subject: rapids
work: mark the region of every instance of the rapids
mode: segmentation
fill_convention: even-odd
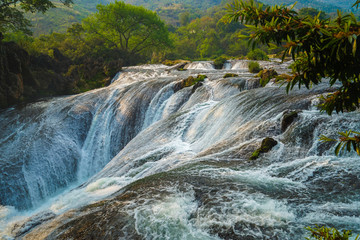
[[[260,89],[258,79],[247,71],[247,61],[229,60],[222,70],[215,70],[212,62],[192,62],[185,67],[186,71],[180,71],[161,65],[147,65],[125,68],[117,74],[110,86],[77,95],[48,99],[22,107],[3,110],[0,114],[0,235],[4,239],[192,239],[303,239],[306,235],[305,227],[316,224],[336,227],[340,229],[352,229],[354,233],[360,233],[360,162],[356,153],[345,153],[338,157],[334,155],[334,143],[320,143],[319,135],[335,136],[336,132],[360,128],[360,120],[357,112],[329,116],[318,111],[316,107],[320,95],[331,91],[326,81],[310,90],[295,89],[287,95],[284,88],[272,82]],[[274,138],[278,143],[269,153],[262,154],[258,160],[248,160],[266,136]],[[200,74],[207,76],[202,86],[179,87],[182,79]],[[274,68],[280,73],[286,72],[289,64],[274,60],[259,62],[263,68]],[[283,131],[280,126],[285,112],[298,111],[298,118]],[[239,77],[223,78],[224,73],[237,73]]]

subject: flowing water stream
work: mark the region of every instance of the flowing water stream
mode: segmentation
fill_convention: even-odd
[[[345,153],[338,157],[334,156],[334,143],[323,143],[318,140],[320,135],[334,136],[337,131],[359,130],[360,122],[358,112],[340,114],[329,116],[318,111],[316,107],[319,95],[331,91],[326,82],[310,90],[302,89],[286,94],[285,89],[274,83],[260,89],[257,79],[247,71],[247,61],[228,61],[222,70],[215,70],[211,62],[194,62],[185,67],[186,71],[178,71],[162,65],[146,65],[126,68],[114,78],[110,86],[74,96],[53,98],[19,108],[12,108],[0,112],[0,235],[4,239],[248,239],[304,239],[306,226],[317,224],[352,230],[356,233],[360,232],[360,162],[356,153]],[[263,154],[256,160],[248,160],[266,136],[274,138],[278,143],[269,153]],[[202,86],[179,87],[182,79],[200,74],[207,76]],[[285,130],[281,128],[283,114],[296,110],[299,116]],[[289,63],[259,62],[265,68],[275,68],[279,73],[286,72]],[[222,78],[225,73],[237,73],[238,77]]]

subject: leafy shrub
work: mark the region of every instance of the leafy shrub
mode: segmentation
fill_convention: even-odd
[[[231,73],[227,73],[222,77],[225,78],[236,77],[240,76],[237,74]]]
[[[214,64],[216,69],[221,69],[226,61],[227,60],[226,57],[222,56],[219,57],[218,57],[214,60]]]
[[[251,61],[248,66],[250,72],[253,73],[257,73],[261,71],[262,69],[259,64],[258,62],[252,61]]]
[[[353,236],[350,230],[342,230],[342,233],[341,233],[336,229],[335,228],[319,227],[317,224],[316,227],[312,228],[311,227],[307,227],[306,230],[310,231],[310,238],[305,238],[308,240],[349,240],[349,237]],[[359,239],[359,235],[354,239],[357,240]]]
[[[269,60],[269,58],[265,52],[260,49],[256,49],[251,51],[247,54],[247,58],[251,60]]]

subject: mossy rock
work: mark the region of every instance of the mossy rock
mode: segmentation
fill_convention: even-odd
[[[256,160],[259,156],[261,153],[265,153],[270,151],[273,147],[277,145],[277,141],[272,138],[268,137],[264,139],[263,139],[261,144],[260,148],[259,148],[253,152],[252,157],[251,155],[250,160]]]
[[[285,132],[288,127],[293,123],[298,116],[298,111],[291,111],[289,112],[284,112],[283,117],[281,123],[281,131],[284,132]]]
[[[240,75],[232,73],[231,73],[227,73],[222,77],[225,78],[237,77]]]
[[[184,88],[188,87],[193,86],[192,93],[195,92],[196,88],[197,88],[203,85],[202,84],[201,82],[202,82],[208,77],[205,75],[198,75],[195,79],[193,76],[189,76],[188,78],[181,81],[174,86],[174,91],[176,92]],[[199,84],[197,83],[201,83],[201,85]],[[198,86],[195,87],[195,84],[196,85]],[[194,86],[195,88],[194,90]]]
[[[258,75],[260,78],[260,84],[264,87],[270,80],[278,75],[278,73],[273,69],[263,69],[265,70],[261,70]]]

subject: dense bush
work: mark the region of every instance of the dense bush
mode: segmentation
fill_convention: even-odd
[[[269,58],[265,52],[260,49],[256,49],[251,51],[247,54],[247,58],[251,60],[269,60]]]
[[[262,69],[259,64],[258,62],[252,61],[250,61],[248,67],[250,72],[253,73],[257,73],[261,71]]]
[[[226,61],[227,60],[226,57],[222,56],[219,57],[214,60],[214,64],[216,69],[221,69]]]

